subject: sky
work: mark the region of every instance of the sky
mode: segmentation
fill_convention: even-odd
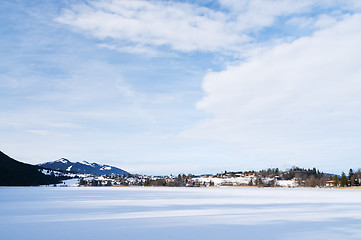
[[[361,167],[361,2],[357,0],[334,1],[330,0],[237,0],[163,1],[67,0],[49,1],[3,0],[0,5],[0,150],[18,160],[34,164],[66,158],[73,162],[84,161],[113,165],[133,173],[156,174],[192,173],[196,174],[265,169],[277,167],[283,169],[295,166],[307,168],[315,167],[327,172],[339,173]]]

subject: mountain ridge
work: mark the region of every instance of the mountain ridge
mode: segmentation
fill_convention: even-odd
[[[65,158],[61,158],[59,159],[51,162],[47,162],[38,164],[38,166],[45,168],[56,170],[68,171],[71,172],[87,174],[106,175],[116,174],[119,175],[127,175],[130,173],[126,171],[117,167],[112,166],[104,164],[99,164],[94,162],[90,163],[86,161],[78,162],[72,162],[69,160]]]

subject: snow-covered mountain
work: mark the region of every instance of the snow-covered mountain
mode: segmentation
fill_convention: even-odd
[[[80,162],[72,162],[67,159],[63,158],[60,159],[52,162],[48,162],[40,164],[38,164],[39,166],[50,169],[57,170],[69,171],[78,173],[93,174],[101,175],[112,174],[126,175],[129,174],[128,172],[116,167],[107,165],[102,165],[95,163],[90,163],[86,161]]]

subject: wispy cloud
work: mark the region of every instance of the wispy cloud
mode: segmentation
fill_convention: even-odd
[[[56,128],[80,128],[81,126],[77,124],[69,122],[52,122],[48,124],[48,126]]]
[[[99,39],[114,39],[132,43],[136,46],[148,46],[157,47],[166,46],[179,51],[212,51],[225,50],[233,47],[244,41],[246,37],[240,36],[227,26],[228,17],[224,13],[215,11],[211,9],[200,7],[185,3],[154,1],[93,1],[88,4],[77,5],[63,11],[62,15],[55,19],[58,22],[72,26],[76,30],[83,31]],[[139,48],[133,48],[134,52],[139,50]],[[130,49],[128,45],[127,50]]]
[[[64,9],[61,15],[56,18],[57,22],[71,26],[74,30],[84,32],[105,42],[98,45],[121,51],[140,54],[155,54],[161,46],[177,51],[186,52],[198,51],[231,53],[242,51],[244,45],[257,40],[253,35],[265,28],[274,25],[278,17],[285,17],[295,14],[301,14],[309,12],[315,7],[326,5],[331,8],[337,5],[324,2],[317,3],[313,1],[293,1],[289,0],[267,1],[262,0],[248,1],[234,1],[224,0],[219,2],[221,8],[213,9],[189,3],[157,1],[91,1],[86,4],[77,4],[68,9]],[[106,43],[109,39],[123,42],[117,45]]]
[[[54,136],[67,137],[71,135],[67,134],[66,134],[54,132],[48,130],[38,129],[29,129],[31,130],[27,130],[26,132],[38,135],[45,136]]]
[[[163,56],[166,54],[162,54],[158,51],[151,47],[149,47],[142,45],[128,45],[109,43],[102,43],[97,45],[100,47],[103,47],[108,49],[117,51],[123,53],[136,54],[140,54],[146,57],[156,57]]]

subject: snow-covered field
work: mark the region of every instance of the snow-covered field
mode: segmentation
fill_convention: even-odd
[[[295,189],[221,188],[176,188],[104,187],[95,188],[87,187],[66,188],[62,187],[0,187],[0,239],[6,240],[17,239],[60,239],[175,239],[329,239],[361,239],[361,190],[319,189]]]

